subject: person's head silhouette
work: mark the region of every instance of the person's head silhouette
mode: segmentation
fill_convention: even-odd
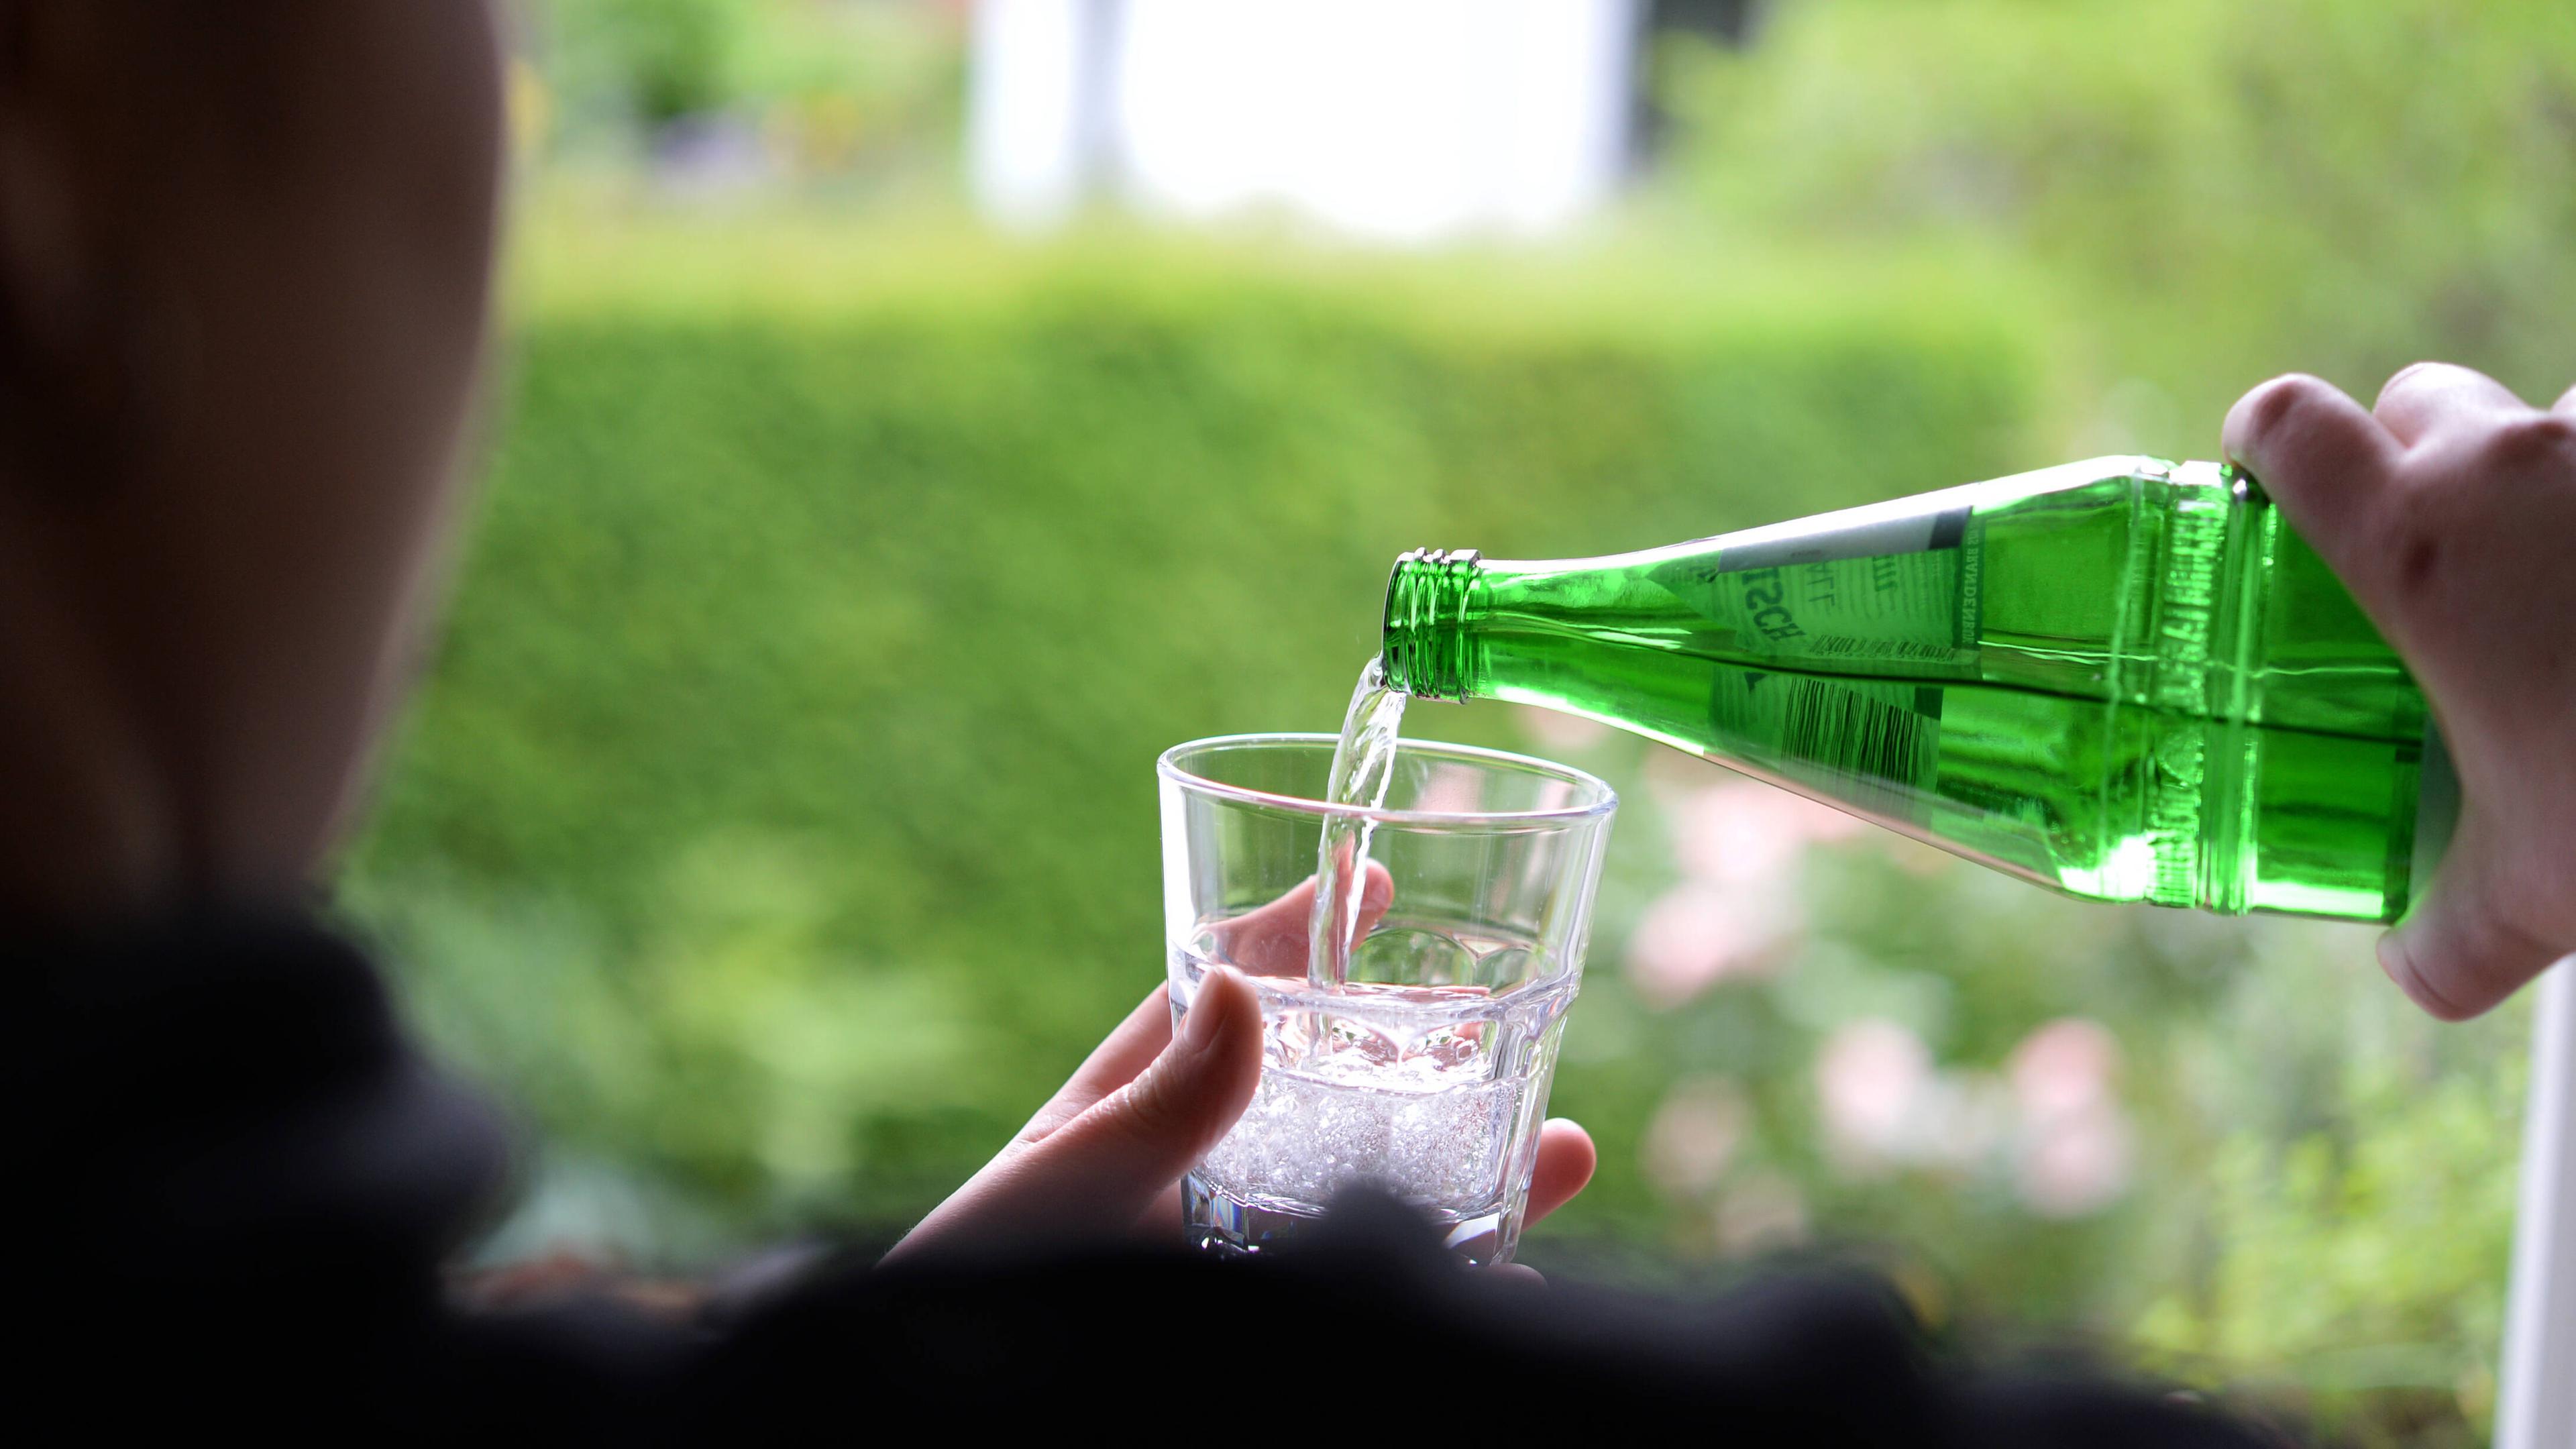
[[[484,0],[0,0],[0,680],[0,913],[46,916],[128,913],[187,899],[274,897],[295,892],[328,842],[390,700],[436,554],[483,356],[504,127],[497,23]]]

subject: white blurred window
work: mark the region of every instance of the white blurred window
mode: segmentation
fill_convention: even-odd
[[[1613,192],[1628,157],[1640,0],[979,0],[974,31],[970,157],[977,196],[990,215],[1010,225],[1045,226],[1097,192],[1113,195],[1150,214],[1197,221],[1265,207],[1286,210],[1358,238],[1413,245],[1474,233],[1544,233],[1581,217]]]

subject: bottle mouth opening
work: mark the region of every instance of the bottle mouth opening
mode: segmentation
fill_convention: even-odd
[[[1399,557],[1389,577],[1381,644],[1381,668],[1389,686],[1410,697],[1455,702],[1467,697],[1466,640],[1462,626],[1481,557],[1477,550],[1414,550]]]

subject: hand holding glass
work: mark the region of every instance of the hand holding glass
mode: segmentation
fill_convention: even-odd
[[[1182,1183],[1185,1226],[1192,1243],[1219,1252],[1254,1253],[1292,1238],[1346,1188],[1371,1184],[1424,1210],[1465,1260],[1486,1265],[1510,1260],[1522,1225],[1556,1051],[1579,980],[1599,868],[1617,798],[1604,783],[1579,771],[1501,752],[1409,741],[1400,746],[1383,808],[1323,804],[1335,740],[1331,735],[1218,738],[1175,747],[1160,760],[1169,992],[1177,1025],[1211,964],[1242,972],[1260,999],[1265,1049],[1260,1086],[1243,1118]],[[1331,816],[1364,816],[1374,827],[1358,933],[1344,984],[1326,987],[1309,981],[1308,921],[1323,825]]]

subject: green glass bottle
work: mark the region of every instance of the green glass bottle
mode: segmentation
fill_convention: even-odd
[[[1618,725],[1806,794],[1981,862],[2083,898],[2393,921],[2446,842],[2457,793],[2416,683],[2341,586],[2248,477],[2214,464],[2111,457],[1639,553],[1562,562],[1500,562],[1468,552],[1406,554],[1389,580],[1382,661],[1390,685],[1418,698],[1518,700]]]

